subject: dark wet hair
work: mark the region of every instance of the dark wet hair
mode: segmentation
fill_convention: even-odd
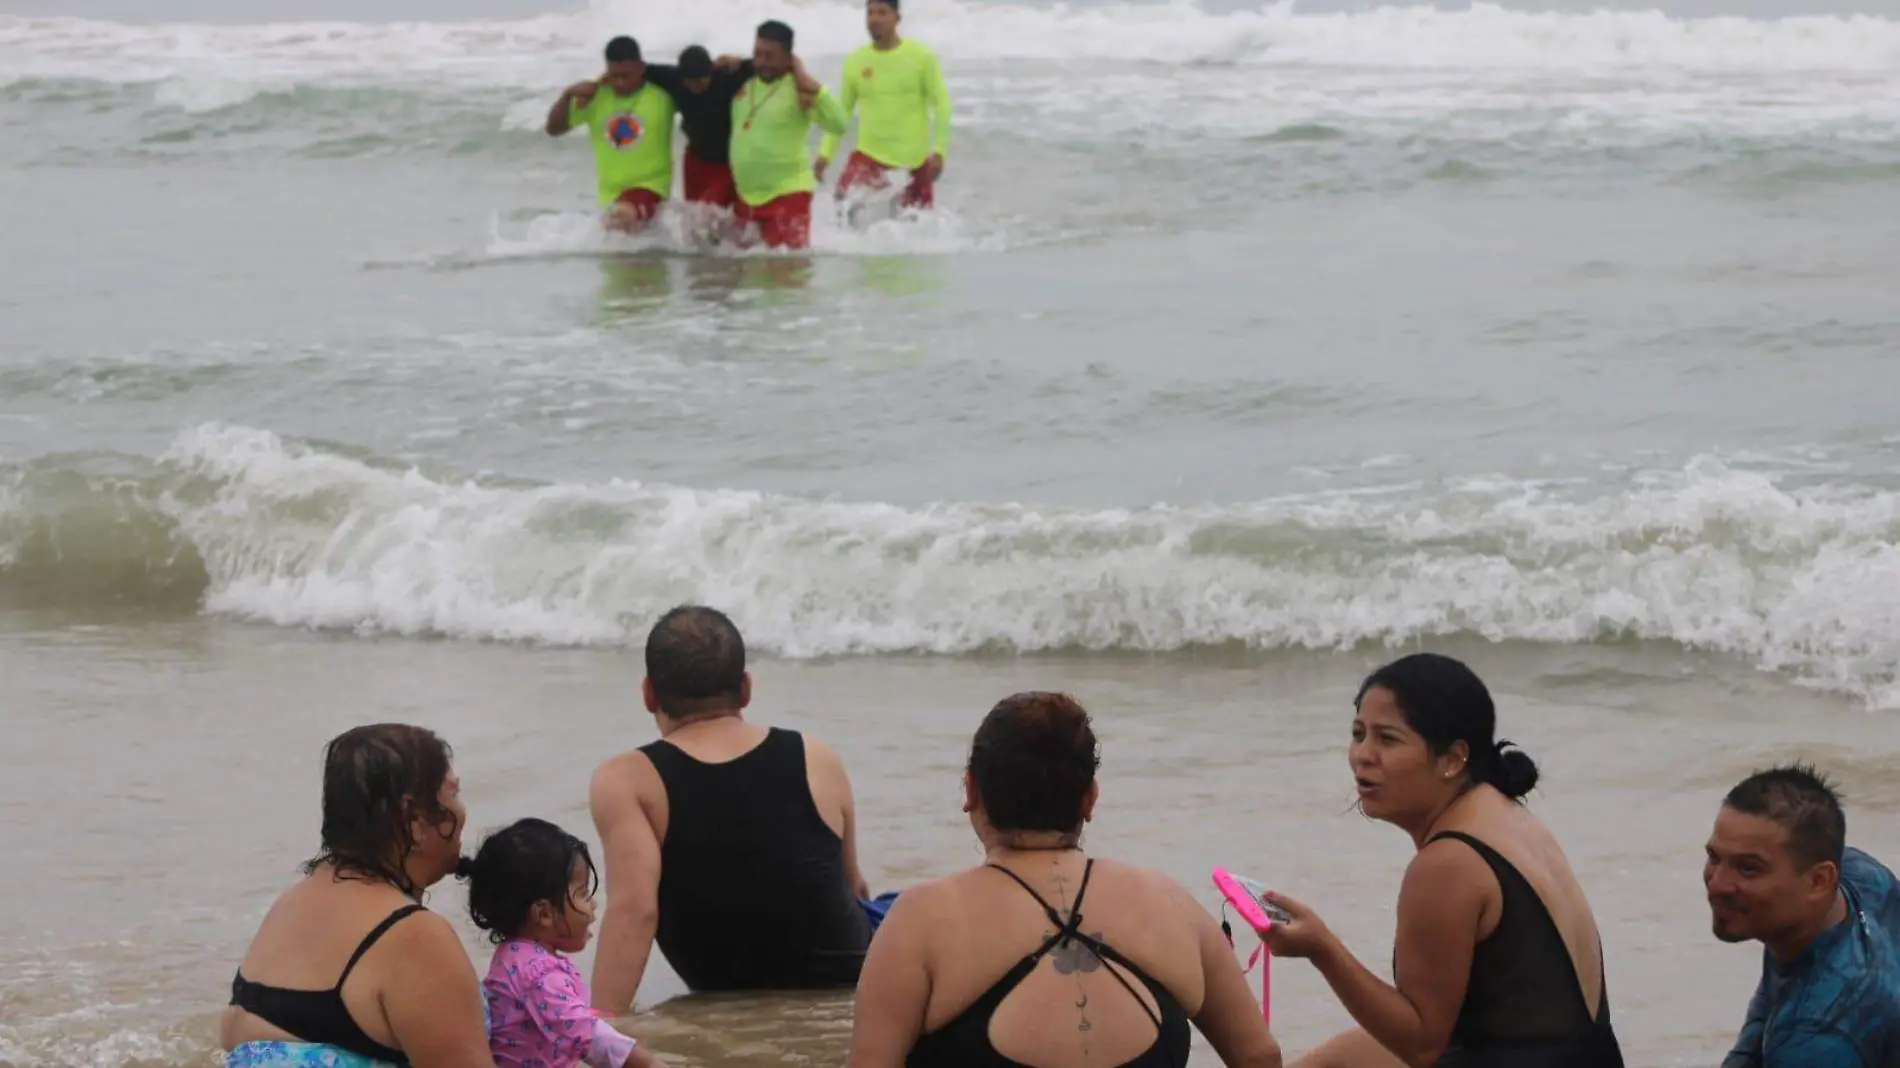
[[[686,48],[680,53],[677,63],[678,73],[681,78],[693,79],[712,76],[714,69],[713,61],[706,47],[693,45]]]
[[[598,890],[599,876],[585,843],[555,824],[537,818],[525,818],[487,837],[473,858],[463,858],[456,868],[457,877],[468,881],[468,906],[471,918],[496,945],[520,934],[527,928],[529,914],[535,902],[550,901],[557,915],[564,915],[571,900],[571,886],[577,866],[588,872],[590,894]]]
[[[1822,862],[1841,864],[1846,843],[1846,820],[1839,795],[1831,782],[1809,765],[1796,762],[1755,772],[1733,788],[1724,799],[1724,807],[1774,822],[1788,831],[1788,853],[1805,871]]]
[[[794,32],[790,26],[777,20],[769,20],[759,25],[756,34],[758,39],[776,42],[784,46],[788,53],[794,50]]]
[[[439,799],[450,772],[453,753],[449,745],[429,729],[403,724],[376,724],[354,728],[332,739],[325,748],[320,852],[302,866],[306,875],[329,864],[340,877],[386,882],[414,898],[421,894],[403,867],[414,847],[410,821],[420,815],[451,840],[459,829],[457,818]]]
[[[1076,833],[1083,823],[1083,806],[1100,764],[1099,746],[1087,713],[1073,697],[1062,693],[1026,692],[1009,696],[995,705],[978,728],[971,747],[968,770],[990,824],[999,831]]]
[[[891,8],[895,12],[901,10],[900,4],[900,0],[867,0],[866,7],[881,5]]]
[[[1490,785],[1510,799],[1521,799],[1535,788],[1540,775],[1536,764],[1526,753],[1507,740],[1494,740],[1496,725],[1495,706],[1486,686],[1467,665],[1451,657],[1421,652],[1401,658],[1378,669],[1366,678],[1353,702],[1356,710],[1368,692],[1375,687],[1390,691],[1409,727],[1423,737],[1434,756],[1446,753],[1456,741],[1464,741],[1469,748],[1468,773],[1473,781]]]
[[[642,62],[642,52],[637,40],[629,36],[622,35],[612,38],[606,46],[604,53],[605,60],[609,63],[624,62]]]
[[[741,704],[745,669],[745,645],[739,630],[724,613],[706,606],[684,605],[670,610],[651,629],[645,647],[646,670],[662,712],[678,720],[733,710]]]

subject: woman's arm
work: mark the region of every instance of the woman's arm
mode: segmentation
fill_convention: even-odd
[[[1396,987],[1386,983],[1364,967],[1329,930],[1313,955],[1313,962],[1355,1021],[1384,1047],[1412,1065],[1427,1066],[1435,1062],[1447,1047],[1466,990],[1488,890],[1496,880],[1480,858],[1455,840],[1426,846],[1408,867],[1399,895],[1395,971]]]
[[[1227,1068],[1282,1068],[1282,1051],[1266,1025],[1262,1013],[1229,944],[1211,915],[1178,883],[1172,888],[1176,903],[1192,922],[1204,976],[1205,992],[1201,1009],[1192,1019]]]
[[[931,927],[924,913],[930,891],[914,886],[900,895],[872,939],[857,986],[852,1037],[846,1068],[901,1068],[924,1027],[932,985],[926,962],[926,933]]]
[[[395,927],[387,940],[395,943],[388,980],[381,994],[382,1007],[396,1041],[413,1068],[494,1068],[484,1023],[483,998],[474,967],[447,919],[426,911]]]

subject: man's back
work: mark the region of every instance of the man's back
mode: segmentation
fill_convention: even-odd
[[[1763,974],[1740,1035],[1723,1068],[1900,1068],[1900,887],[1891,871],[1866,854],[1850,847],[1844,851],[1840,882],[1848,904],[1848,919],[1821,934],[1807,950],[1784,967],[1764,952]]]
[[[694,991],[848,986],[856,982],[870,934],[870,922],[859,901],[855,864],[847,844],[850,815],[848,788],[828,752],[808,763],[806,740],[796,732],[729,721],[712,730],[683,732],[641,747],[663,790],[655,829],[661,851],[657,942],[677,974]]]
[[[854,808],[848,776],[835,751],[793,732],[754,726],[743,719],[753,692],[742,635],[728,617],[709,606],[681,605],[664,614],[648,635],[642,700],[659,729],[661,740],[611,758],[594,771],[588,805],[601,841],[606,895],[592,981],[594,1008],[614,1015],[630,1011],[656,941],[682,979],[695,990],[806,989],[855,984],[881,903],[862,903],[868,894],[857,864]]]

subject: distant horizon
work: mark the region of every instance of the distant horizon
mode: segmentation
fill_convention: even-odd
[[[586,10],[589,0],[285,0],[270,3],[271,15],[260,18],[256,0],[0,0],[0,16],[68,17],[138,23],[203,22],[234,24],[281,22],[358,22],[453,21],[525,18]],[[1515,10],[1580,13],[1595,10],[1659,10],[1676,17],[1730,16],[1752,18],[1865,15],[1880,18],[1900,18],[1900,0],[1588,0],[1494,0],[1500,6]],[[1435,7],[1454,11],[1473,6],[1465,0],[1435,3],[1371,0],[1296,0],[1297,10],[1314,14],[1388,7]],[[1200,6],[1213,13],[1273,6],[1269,0],[1201,0]],[[1171,0],[1070,0],[1082,8],[1101,3],[1167,3]],[[1007,5],[1017,0],[960,0],[964,3]],[[1022,0],[1022,6],[1048,7],[1048,0]]]
[[[0,0],[0,15],[97,19],[135,23],[197,22],[237,23],[342,21],[347,22],[456,21],[499,18],[508,19],[583,10],[587,0],[456,0],[452,4],[425,0],[276,0],[268,5],[271,14],[261,18],[257,0]]]

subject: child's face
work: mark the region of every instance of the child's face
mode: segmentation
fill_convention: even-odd
[[[591,928],[595,918],[595,904],[590,870],[585,863],[577,861],[570,880],[568,899],[565,912],[554,915],[552,919],[549,942],[553,949],[568,953],[578,953],[587,946],[591,938]]]

